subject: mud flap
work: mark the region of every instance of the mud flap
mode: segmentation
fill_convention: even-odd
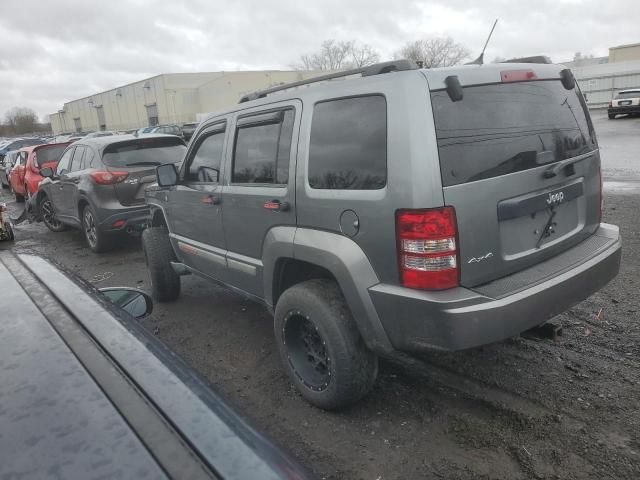
[[[33,195],[25,200],[24,204],[24,209],[20,215],[16,218],[12,218],[11,220],[14,225],[18,225],[26,221],[33,223],[34,221],[38,222],[42,220],[40,216],[36,201],[37,196]]]

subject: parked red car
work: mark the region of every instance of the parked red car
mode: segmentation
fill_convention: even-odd
[[[20,202],[24,201],[25,197],[29,197],[37,192],[39,183],[43,178],[40,174],[40,169],[44,167],[49,167],[54,170],[63,152],[70,143],[62,143],[37,145],[26,147],[20,149],[16,162],[11,171],[9,177],[10,186],[16,197],[16,201]]]

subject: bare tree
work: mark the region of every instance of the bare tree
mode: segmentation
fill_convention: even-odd
[[[38,119],[37,114],[32,109],[24,107],[14,107],[5,114],[5,123],[9,131],[10,131],[14,134],[20,134],[33,132],[37,129]]]
[[[406,58],[414,61],[420,64],[426,68],[444,67],[458,64],[469,57],[469,51],[463,46],[457,43],[450,37],[425,39],[409,42],[395,54],[395,58]]]
[[[322,42],[320,50],[314,53],[302,55],[299,64],[293,67],[303,70],[338,70],[352,68],[363,67],[378,62],[380,57],[378,53],[369,45],[365,44],[361,45],[354,41],[338,41],[331,39]]]
[[[359,45],[353,42],[350,53],[351,59],[351,63],[354,68],[359,68],[374,64],[380,61],[380,57],[379,53],[374,50],[371,46],[367,44]]]

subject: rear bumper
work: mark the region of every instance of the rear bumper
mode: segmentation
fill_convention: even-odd
[[[609,107],[607,111],[608,113],[609,114],[631,114],[635,113],[640,114],[640,105],[629,105],[631,106],[627,106]]]
[[[140,231],[149,224],[151,218],[149,206],[136,207],[117,209],[101,209],[97,212],[99,219],[98,228],[102,231],[106,232],[129,231]]]
[[[618,274],[621,255],[621,245],[618,228],[612,225],[602,224],[596,234],[607,238],[605,244],[584,261],[560,273],[537,284],[499,298],[492,298],[465,288],[460,288],[439,292],[425,292],[391,285],[379,284],[368,290],[387,334],[396,350],[415,351],[432,349],[447,350],[462,350],[509,338],[538,325],[578,303],[603,287]]]

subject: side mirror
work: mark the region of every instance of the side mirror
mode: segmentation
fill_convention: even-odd
[[[158,185],[162,187],[167,187],[172,186],[177,184],[178,180],[178,172],[174,163],[170,163],[168,164],[164,164],[157,167],[156,170]]]
[[[99,289],[107,298],[113,304],[121,308],[135,318],[140,319],[149,315],[153,310],[153,301],[149,295],[137,289],[124,287],[112,287]]]
[[[40,169],[40,175],[43,177],[47,178],[51,178],[55,175],[54,174],[53,170],[49,167],[44,167]]]

